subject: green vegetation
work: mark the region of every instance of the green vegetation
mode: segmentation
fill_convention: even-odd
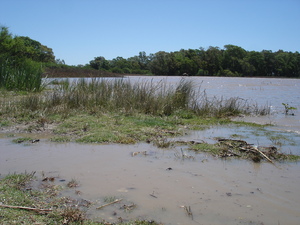
[[[54,57],[53,53],[51,49],[28,37],[18,37],[20,36],[13,37],[9,32],[6,27],[0,27],[0,88],[4,88],[8,90],[27,91],[37,92],[43,89],[42,80],[42,63],[50,62],[54,62]]]
[[[289,106],[289,104],[283,103],[282,104],[285,108],[285,114],[288,115],[294,115],[293,110],[297,110],[297,108]]]
[[[274,52],[268,50],[264,50],[260,52],[252,51],[247,51],[241,47],[233,45],[225,45],[223,49],[215,47],[192,49],[169,52],[160,51],[149,55],[142,51],[137,55],[126,59],[119,56],[111,60],[107,60],[102,56],[96,57],[87,64],[74,66],[66,65],[64,60],[55,59],[52,49],[28,37],[17,36],[13,37],[9,32],[7,27],[0,27],[0,86],[13,90],[40,91],[41,87],[41,76],[56,77],[93,77],[122,76],[122,74],[141,74],[166,75],[170,76],[174,75],[195,76],[239,76],[262,77],[300,77],[300,52],[288,52],[281,50]]]
[[[27,225],[38,224],[62,224],[77,225],[109,224],[104,221],[98,222],[87,219],[86,211],[91,204],[84,199],[85,203],[79,204],[79,199],[72,199],[69,197],[64,195],[63,190],[68,188],[55,183],[54,178],[39,180],[34,177],[34,173],[27,174],[12,174],[0,179],[0,222],[2,225],[21,224]],[[158,223],[138,220],[125,223],[118,223],[116,224],[130,225],[128,224],[145,225],[156,224]]]
[[[21,137],[23,138],[18,138],[13,140],[14,143],[21,143],[31,141],[34,139],[27,137]]]
[[[0,113],[3,121],[11,121],[7,126],[14,126],[26,132],[45,132],[50,126],[53,134],[52,140],[61,142],[68,141],[104,143],[102,142],[127,143],[135,143],[139,141],[155,141],[160,145],[165,145],[163,138],[167,136],[183,134],[184,126],[194,129],[200,129],[212,124],[229,123],[228,116],[233,116],[242,113],[250,113],[257,110],[247,106],[246,101],[238,99],[216,99],[209,100],[202,94],[194,90],[192,83],[183,79],[177,86],[168,86],[162,82],[157,84],[150,82],[132,84],[128,81],[120,79],[111,80],[99,79],[93,79],[90,83],[83,79],[74,83],[64,82],[58,85],[53,89],[38,93],[32,93],[25,95],[11,95],[6,92],[2,93]],[[163,139],[153,138],[159,136]]]
[[[97,70],[108,71],[127,74],[143,74],[166,75],[212,76],[232,76],[269,77],[300,77],[300,69],[299,64],[300,57],[300,52],[288,52],[281,50],[274,52],[268,50],[264,50],[260,52],[252,51],[247,51],[241,47],[233,45],[225,45],[223,49],[211,46],[207,49],[202,48],[196,49],[190,49],[186,50],[182,49],[180,51],[170,52],[160,51],[147,56],[145,52],[140,52],[138,56],[134,56],[127,59],[120,57],[110,60],[106,60],[103,56],[97,57],[90,61],[89,66]]]
[[[234,158],[247,159],[256,162],[264,161],[268,161],[273,163],[277,161],[300,161],[300,156],[291,154],[285,154],[280,152],[277,148],[273,146],[269,147],[256,147],[242,140],[228,139],[219,138],[217,143],[213,144],[203,143],[189,143],[191,150],[198,152],[204,152],[216,157],[229,159],[230,158]]]

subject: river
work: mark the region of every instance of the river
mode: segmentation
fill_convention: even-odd
[[[143,143],[132,145],[87,145],[71,143],[64,144],[52,143],[43,139],[38,143],[27,145],[15,144],[11,142],[12,138],[2,137],[0,141],[0,167],[1,175],[15,172],[36,171],[38,175],[53,176],[66,181],[58,184],[63,185],[71,179],[79,180],[80,185],[76,190],[81,192],[81,197],[94,203],[87,213],[92,219],[116,222],[120,216],[125,220],[136,218],[152,220],[166,224],[207,224],[262,224],[266,225],[281,224],[298,225],[300,220],[300,165],[296,163],[255,163],[243,160],[223,160],[203,154],[192,154],[193,158],[183,160],[177,157],[181,148],[159,149],[149,144]],[[300,126],[299,122],[300,96],[299,90],[300,80],[293,79],[236,78],[184,77],[194,81],[195,85],[206,91],[207,95],[227,98],[232,97],[238,97],[262,105],[268,104],[271,108],[271,115],[260,117],[242,117],[236,119],[256,122],[264,124],[269,123],[274,124],[263,131],[248,127],[212,127],[208,130],[191,132],[181,139],[213,141],[212,137],[230,137],[234,134],[242,134],[247,141],[254,144],[267,145],[273,144],[270,136],[266,137],[267,133],[283,135],[282,146],[288,151],[299,154],[300,138]],[[181,77],[129,77],[122,78],[136,82],[151,80],[156,83],[163,79],[172,85],[180,81]],[[124,201],[99,210],[95,209],[104,203],[104,197],[115,197]],[[293,111],[294,116],[285,114],[282,102],[299,109]],[[120,208],[125,204],[135,204],[137,208],[127,211]],[[147,151],[147,155],[140,154],[133,157],[131,152]],[[185,207],[190,207],[193,216],[186,214]],[[68,193],[73,197],[75,190]]]

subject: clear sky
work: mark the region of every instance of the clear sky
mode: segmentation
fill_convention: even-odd
[[[0,0],[0,25],[7,26],[12,34],[20,36],[27,36],[53,49],[56,58],[65,60],[66,64],[72,65],[85,64],[98,56],[103,56],[107,59],[112,59],[119,56],[126,58],[136,55],[143,50],[148,54],[160,51],[178,51],[182,49],[197,49],[201,47],[207,48],[213,46],[222,48],[227,44],[237,45],[249,51],[253,50],[260,51],[265,49],[275,51],[281,49],[285,51],[300,51],[300,0]]]

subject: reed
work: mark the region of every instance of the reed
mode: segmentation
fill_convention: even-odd
[[[43,90],[42,77],[42,69],[41,64],[30,60],[25,60],[17,66],[12,62],[8,60],[4,60],[6,61],[2,61],[0,71],[0,87],[9,90],[26,91],[37,92]]]
[[[205,91],[195,90],[192,82],[182,79],[176,86],[168,85],[163,81],[156,83],[149,81],[132,83],[123,79],[117,79],[111,80],[95,78],[88,82],[85,78],[72,83],[67,80],[45,94],[32,94],[21,98],[20,104],[22,108],[32,111],[39,111],[45,113],[58,113],[67,115],[71,112],[78,111],[83,111],[92,113],[103,112],[113,112],[129,114],[140,113],[158,116],[181,115],[184,117],[202,116],[200,117],[223,117],[234,116],[243,113],[258,113],[267,112],[267,110],[258,110],[258,107],[252,109],[247,102],[239,98],[232,98],[228,99],[213,97],[215,98],[208,98]]]

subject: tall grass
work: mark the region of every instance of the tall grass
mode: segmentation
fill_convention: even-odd
[[[132,82],[122,79],[117,79],[111,80],[94,78],[90,81],[83,79],[71,83],[67,80],[45,94],[34,94],[23,97],[20,102],[21,108],[33,111],[40,111],[44,113],[60,113],[67,114],[73,111],[86,111],[91,113],[104,112],[122,112],[127,114],[140,113],[163,116],[164,115],[194,115],[208,117],[214,116],[219,117],[233,116],[242,113],[249,113],[254,112],[258,108],[253,109],[244,100],[237,98],[224,99],[212,98],[207,97],[205,91],[195,90],[193,82],[182,79],[177,85],[172,86],[163,81],[156,83],[151,81],[131,83]]]
[[[8,90],[27,91],[32,91],[34,92],[42,90],[42,69],[40,63],[35,62],[31,60],[25,59],[22,63],[17,66],[9,60],[7,60],[0,62],[0,87]]]

